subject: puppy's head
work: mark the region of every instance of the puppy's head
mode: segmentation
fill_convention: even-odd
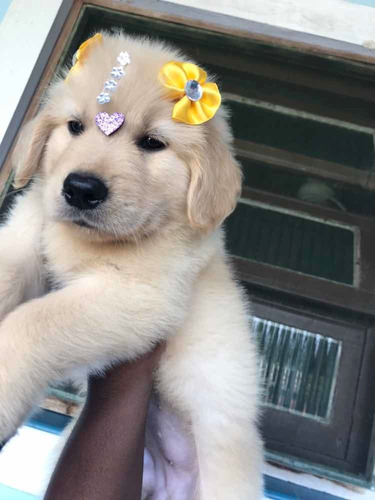
[[[233,210],[240,192],[241,180],[240,168],[232,156],[231,137],[224,109],[220,108],[211,120],[199,125],[192,125],[176,121],[172,117],[175,101],[170,99],[158,77],[161,68],[170,61],[184,61],[180,54],[161,44],[124,36],[103,34],[101,42],[92,46],[88,56],[66,80],[55,81],[51,86],[44,106],[37,116],[22,131],[13,157],[16,187],[23,187],[35,173],[41,179],[46,217],[69,226],[83,236],[117,240],[142,237],[171,224],[186,224],[199,231],[209,231],[221,223]],[[96,99],[116,62],[117,57],[121,51],[128,51],[132,61],[125,69],[125,74],[119,81],[109,103],[101,106]],[[124,114],[124,124],[113,134],[106,136],[95,122],[95,116],[101,111]]]

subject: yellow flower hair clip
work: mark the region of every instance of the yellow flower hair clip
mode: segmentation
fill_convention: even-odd
[[[169,62],[160,69],[159,78],[163,85],[169,89],[169,97],[174,100],[179,99],[173,109],[172,117],[177,121],[193,125],[201,124],[211,119],[217,111],[221,103],[221,96],[218,88],[216,84],[211,82],[206,83],[207,76],[206,72],[194,64],[190,63],[176,62]]]
[[[101,43],[103,38],[102,34],[98,33],[81,44],[79,48],[76,52],[73,57],[73,65],[68,74],[65,80],[66,82],[70,76],[76,72],[81,68],[82,64],[87,58],[89,54],[91,47],[97,43]]]

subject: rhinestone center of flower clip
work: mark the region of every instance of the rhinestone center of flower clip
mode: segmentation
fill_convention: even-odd
[[[125,74],[125,67],[131,63],[131,59],[128,52],[121,52],[117,58],[117,62],[119,63],[119,66],[113,66],[110,75],[112,79],[107,80],[104,84],[102,92],[96,98],[99,104],[105,104],[111,102],[112,93],[116,90],[118,86],[118,82],[115,80],[120,80]]]
[[[188,80],[185,86],[185,93],[188,98],[192,101],[197,101],[201,99],[203,95],[203,91],[202,87],[197,80]]]

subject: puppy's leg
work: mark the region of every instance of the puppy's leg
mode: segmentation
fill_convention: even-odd
[[[263,496],[262,471],[262,447],[261,440],[253,422],[247,428],[244,423],[230,421],[225,426],[217,426],[199,421],[194,424],[193,432],[196,444],[200,479],[198,489],[197,500],[229,500],[261,500]],[[204,410],[209,414],[210,408]],[[219,417],[213,413],[212,418]]]
[[[192,395],[192,427],[196,445],[200,480],[198,500],[261,500],[263,496],[262,468],[263,464],[263,447],[257,426],[258,382],[256,372],[256,361],[253,350],[244,343],[242,353],[229,347],[223,352],[218,352],[217,357],[203,364],[197,374],[195,380],[198,394]]]
[[[261,440],[256,425],[256,410],[257,402],[255,377],[253,368],[249,364],[249,360],[242,359],[238,352],[230,352],[230,346],[226,352],[218,352],[214,347],[206,357],[207,351],[203,348],[201,352],[191,353],[187,356],[181,355],[180,362],[175,364],[174,356],[167,351],[165,357],[160,366],[161,391],[184,414],[186,419],[190,422],[197,455],[198,477],[197,493],[193,500],[259,500],[263,498],[262,475],[263,453]],[[176,345],[180,339],[176,337],[170,341]],[[190,349],[194,351],[194,346],[190,345]]]
[[[11,311],[21,303],[40,294],[43,287],[41,270],[40,247],[40,238],[42,222],[42,216],[40,196],[37,186],[33,186],[26,194],[18,197],[7,221],[0,229],[0,322]]]
[[[78,279],[64,288],[28,302],[18,307],[5,318],[0,326],[0,442],[12,436],[34,405],[42,396],[48,384],[52,381],[66,376],[78,367],[89,367],[94,370],[101,369],[116,361],[132,359],[150,350],[154,344],[176,331],[183,320],[185,307],[183,301],[187,302],[186,286],[181,294],[176,293],[178,287],[162,286],[158,289],[151,285],[125,282],[116,275],[110,276],[107,269],[97,275]]]
[[[258,500],[262,498],[262,476],[263,454],[261,441],[257,429],[258,390],[257,356],[253,336],[249,327],[249,318],[241,292],[234,284],[226,267],[217,261],[201,275],[196,287],[190,310],[181,332],[169,340],[158,371],[159,390],[163,398],[167,399],[190,424],[196,448],[199,482],[196,500]]]

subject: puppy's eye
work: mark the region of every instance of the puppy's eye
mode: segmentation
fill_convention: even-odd
[[[72,120],[68,122],[68,128],[69,132],[73,135],[79,135],[84,132],[84,127],[82,123],[78,120]]]
[[[152,136],[144,136],[138,143],[139,147],[145,150],[151,151],[155,151],[160,150],[166,148],[166,144]]]

